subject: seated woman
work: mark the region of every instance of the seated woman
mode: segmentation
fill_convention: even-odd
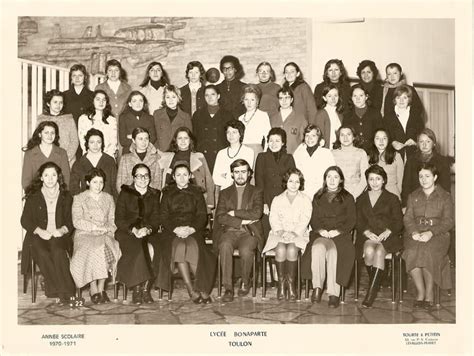
[[[69,255],[72,249],[71,233],[73,229],[71,214],[72,197],[68,191],[60,168],[56,163],[46,162],[40,166],[35,177],[31,183],[25,190],[25,204],[21,219],[21,225],[27,231],[23,244],[22,251],[21,274],[29,274],[31,256],[39,268],[44,276],[45,286],[45,293],[48,298],[57,298],[60,305],[68,304],[75,293],[75,286],[69,268]]]
[[[417,149],[414,155],[407,160],[405,164],[402,187],[402,205],[406,206],[408,195],[414,191],[419,187],[418,170],[423,163],[430,163],[436,166],[438,173],[437,185],[441,186],[448,194],[451,190],[450,164],[447,158],[438,153],[436,135],[431,129],[425,128],[419,134],[417,138]]]
[[[383,168],[375,164],[369,167],[365,172],[366,179],[368,183],[367,189],[357,200],[356,206],[357,210],[357,229],[356,250],[357,258],[364,256],[365,263],[367,267],[369,278],[369,284],[366,296],[362,304],[363,307],[370,308],[375,300],[382,278],[385,265],[385,256],[389,253],[394,253],[399,251],[402,247],[402,241],[399,235],[403,228],[403,217],[399,200],[397,196],[384,189],[387,182],[387,175]]]
[[[405,233],[404,240],[404,251],[402,256],[406,264],[406,269],[411,274],[417,290],[417,295],[413,307],[430,309],[433,305],[433,287],[435,283],[442,289],[450,289],[452,286],[449,260],[447,255],[450,242],[450,236],[449,232],[454,226],[454,209],[451,195],[436,183],[439,175],[437,167],[430,163],[422,163],[418,170],[420,187],[408,196],[407,208],[404,218]]]
[[[132,170],[133,183],[129,185],[124,185],[118,197],[115,214],[115,221],[117,228],[115,236],[119,243],[122,254],[117,267],[117,280],[133,290],[132,299],[132,304],[153,303],[150,291],[157,272],[157,260],[155,253],[151,253],[149,245],[153,248],[153,252],[158,251],[158,238],[157,234],[160,223],[159,217],[160,191],[149,186],[151,174],[150,168],[145,163],[137,163]]]
[[[304,190],[305,181],[303,175],[299,169],[291,168],[285,174],[282,180],[285,191],[274,198],[271,206],[269,219],[271,228],[266,245],[263,249],[262,254],[271,250],[275,250],[275,258],[278,277],[277,298],[279,300],[283,299],[286,295],[285,288],[288,290],[289,300],[293,301],[296,300],[297,261],[298,253],[301,249],[303,253],[309,240],[308,225],[311,217],[312,207],[310,198],[300,191]]]
[[[117,197],[116,182],[117,170],[115,160],[110,156],[104,153],[104,137],[101,131],[91,128],[85,136],[85,154],[73,164],[71,173],[70,188],[71,194],[75,195],[89,189],[89,186],[86,181],[86,177],[89,171],[94,168],[101,169],[105,174],[108,179],[103,181],[104,185],[103,190],[115,198]]]
[[[164,231],[161,239],[159,252],[160,258],[158,282],[158,287],[170,291],[170,274],[177,268],[184,282],[190,297],[195,304],[208,304],[212,302],[210,295],[215,280],[216,258],[210,249],[206,248],[203,233],[207,223],[207,207],[201,189],[190,183],[192,175],[188,165],[184,163],[178,163],[171,172],[175,183],[164,188],[161,204],[160,220],[163,224]],[[190,270],[195,277],[194,286],[191,281],[191,275]]]
[[[159,163],[162,170],[162,188],[174,182],[172,175],[173,168],[178,163],[186,163],[190,169],[196,184],[201,190],[205,197],[208,208],[211,209],[215,206],[214,195],[214,185],[211,174],[208,167],[207,162],[203,154],[199,152],[195,152],[195,139],[190,129],[186,127],[180,127],[175,132],[170,145],[170,152],[163,153]]]
[[[313,289],[311,301],[317,303],[321,301],[323,286],[326,279],[327,291],[329,296],[328,307],[337,309],[339,302],[340,286],[348,286],[354,262],[355,252],[351,234],[356,222],[356,210],[353,196],[344,189],[344,177],[340,167],[332,166],[325,171],[323,186],[315,196],[312,203],[313,207],[310,223],[311,228],[310,239],[302,258],[302,279],[312,279]],[[327,279],[326,276],[326,263],[327,265]]]
[[[121,255],[118,242],[114,238],[116,227],[114,222],[115,218],[115,204],[112,196],[103,191],[106,176],[104,171],[93,167],[84,178],[89,189],[74,197],[72,208],[72,218],[75,229],[74,240],[74,252],[70,264],[71,273],[77,287],[81,288],[90,284],[91,303],[98,304],[110,302],[104,287],[109,271],[111,272],[112,282],[115,283],[117,263]]]

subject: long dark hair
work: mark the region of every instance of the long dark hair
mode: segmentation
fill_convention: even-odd
[[[293,66],[299,74],[300,75],[296,77],[295,82],[290,85],[286,78],[285,79],[282,87],[288,90],[288,88],[290,88],[294,90],[297,86],[303,83],[304,83],[304,78],[299,66],[294,62],[289,62],[284,66],[283,75],[287,66]]]
[[[195,145],[196,139],[191,130],[187,127],[182,126],[184,127],[180,127],[176,130],[170,143],[169,149],[168,151],[176,153],[180,150],[179,149],[177,143],[177,138],[178,134],[182,132],[186,132],[188,135],[190,139],[189,149],[191,152],[195,152]]]
[[[341,149],[342,145],[340,139],[340,134],[343,128],[344,129],[349,129],[352,133],[354,138],[353,142],[353,146],[360,148],[360,141],[353,127],[348,125],[343,125],[339,127],[339,128],[336,132],[336,140],[333,144],[333,149]]]
[[[129,95],[122,111],[121,114],[128,112],[133,112],[133,111],[129,104],[131,101],[132,97],[138,95],[142,97],[143,99],[143,107],[141,111],[141,113],[149,114],[148,101],[145,95],[139,91],[135,90],[129,94]]]
[[[64,179],[61,168],[54,162],[48,161],[40,166],[33,180],[27,187],[25,190],[25,195],[23,199],[26,199],[33,194],[39,191],[43,185],[43,181],[41,179],[44,171],[49,168],[54,168],[58,176],[58,182],[60,191],[67,191],[67,186]]]
[[[21,150],[26,151],[27,151],[32,149],[37,146],[41,143],[41,139],[38,135],[43,131],[45,127],[52,127],[55,131],[55,137],[53,143],[55,145],[59,147],[59,131],[58,127],[56,123],[52,121],[42,121],[38,126],[33,133],[32,136],[27,143],[27,145]]]
[[[65,106],[64,104],[65,100],[64,93],[63,93],[57,89],[52,89],[44,94],[43,99],[43,113],[46,115],[51,115],[50,108],[50,103],[54,96],[58,96],[62,97],[63,101],[63,107],[59,114],[60,115],[64,114]]]
[[[340,177],[340,181],[339,183],[338,190],[334,199],[334,201],[341,202],[345,201],[343,200],[351,193],[347,192],[344,188],[344,185],[345,179],[342,171],[340,167],[336,166],[329,166],[324,173],[323,178],[323,186],[318,191],[313,198],[317,201],[326,193],[328,192],[328,189],[326,181],[327,176],[330,171],[336,171]]]
[[[93,100],[94,101],[97,94],[103,94],[105,97],[106,101],[106,105],[103,111],[102,116],[102,121],[106,124],[110,124],[107,120],[108,117],[111,116],[112,111],[111,109],[110,100],[108,96],[105,91],[99,89],[94,91],[93,96]],[[92,120],[96,113],[96,111],[93,101],[91,105],[88,109],[86,114],[87,114],[88,119],[92,121]]]
[[[81,71],[83,73],[84,77],[84,83],[83,81],[84,87],[86,87],[87,88],[89,84],[89,75],[84,65],[80,63],[72,65],[69,72],[69,83],[72,83],[72,76],[73,72],[77,71]]]
[[[341,94],[341,90],[340,90],[338,85],[331,83],[324,86],[322,91],[321,98],[321,103],[318,109],[322,109],[326,107],[327,104],[323,97],[327,95],[332,89],[336,89],[338,92],[339,97],[338,101],[336,105],[336,112],[340,113],[344,110],[343,106]]]
[[[379,128],[375,130],[374,135],[372,139],[372,143],[368,151],[369,161],[369,165],[378,164],[382,154],[386,164],[393,164],[396,154],[396,152],[392,145],[392,141],[389,133],[387,129],[383,128]],[[375,141],[375,135],[379,132],[383,132],[386,134],[388,141],[386,149],[383,153],[379,153],[378,149],[375,144],[374,139]]]
[[[362,84],[356,84],[351,87],[350,96],[350,98],[348,104],[348,108],[351,110],[355,110],[355,105],[352,99],[352,96],[355,90],[358,89],[362,90],[367,97],[366,102],[366,107],[370,107],[372,103],[369,92],[368,91]]]
[[[341,75],[338,81],[338,84],[341,84],[347,81],[347,76],[348,78],[347,71],[341,59],[330,59],[325,65],[323,75],[323,81],[327,84],[328,84],[332,83],[329,78],[327,74],[327,72],[331,65],[334,64],[338,66],[340,70],[341,74]]]
[[[160,81],[160,86],[164,86],[170,83],[169,77],[167,72],[164,70],[163,66],[160,62],[154,61],[147,66],[144,78],[142,82],[139,86],[144,87],[148,84],[151,79],[149,73],[150,69],[156,65],[160,67],[162,71],[162,75]]]

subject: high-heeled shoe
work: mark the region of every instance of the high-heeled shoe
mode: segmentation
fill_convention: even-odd
[[[110,300],[105,290],[101,292],[101,302],[104,303],[110,303]]]
[[[96,293],[91,296],[91,302],[94,304],[101,304],[102,302],[102,300],[101,293]]]

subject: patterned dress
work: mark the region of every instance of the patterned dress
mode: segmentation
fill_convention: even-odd
[[[72,208],[72,214],[73,224],[76,229],[74,237],[74,252],[70,264],[71,273],[75,282],[76,286],[80,288],[95,280],[107,278],[110,270],[114,283],[117,269],[117,263],[121,255],[118,242],[114,238],[114,233],[116,229],[115,222],[115,205],[112,197],[109,193],[102,192],[97,201],[92,197],[89,191],[84,191],[74,197]],[[104,233],[93,231],[98,227],[105,227],[108,231]]]

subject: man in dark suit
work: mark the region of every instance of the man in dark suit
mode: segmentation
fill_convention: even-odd
[[[215,215],[217,224],[216,232],[214,236],[214,242],[218,249],[221,259],[222,276],[225,292],[222,301],[229,302],[233,300],[234,294],[232,279],[232,258],[234,249],[238,248],[240,257],[242,281],[242,285],[238,291],[238,296],[244,296],[248,294],[250,289],[250,275],[254,256],[256,249],[261,250],[263,246],[263,234],[260,220],[263,213],[263,191],[249,183],[253,172],[248,162],[242,159],[237,159],[230,166],[234,184],[221,192],[219,198]]]

